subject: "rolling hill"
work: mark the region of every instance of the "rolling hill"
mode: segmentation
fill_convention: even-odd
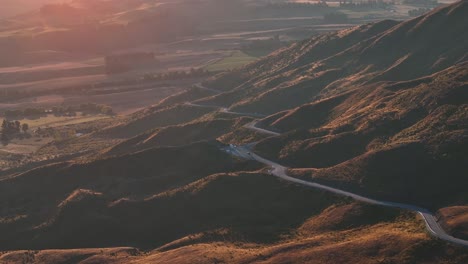
[[[212,88],[221,87],[225,93],[197,100],[199,104],[221,105],[239,112],[261,113],[269,116],[260,121],[259,125],[270,130],[284,132],[281,136],[268,138],[258,143],[255,148],[261,154],[293,168],[301,168],[298,173],[315,179],[366,192],[389,199],[412,201],[431,207],[467,202],[467,198],[457,186],[462,186],[464,181],[468,122],[466,118],[468,59],[467,16],[468,2],[463,1],[438,9],[415,19],[399,23],[384,21],[324,35],[296,44],[240,69],[208,81],[204,84]],[[446,179],[452,183],[439,188]]]
[[[244,67],[215,76],[202,84],[210,89],[192,89],[169,98],[82,139],[75,140],[74,144],[102,139],[115,140],[116,144],[90,155],[5,176],[0,179],[0,250],[0,261],[50,263],[76,262],[87,263],[276,263],[379,263],[464,263],[468,261],[468,250],[435,239],[426,232],[420,217],[408,211],[365,204],[275,178],[271,170],[254,161],[240,158],[229,144],[246,144],[250,151],[289,167],[288,174],[295,177],[336,187],[368,197],[423,206],[437,213],[437,219],[447,232],[459,238],[466,238],[468,197],[465,189],[468,134],[468,1],[460,1],[407,21],[382,21],[322,35],[290,45]],[[262,134],[255,126],[278,133]]]

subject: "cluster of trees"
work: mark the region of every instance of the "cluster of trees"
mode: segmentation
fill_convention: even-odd
[[[84,115],[89,114],[100,114],[111,115],[115,115],[114,111],[113,111],[112,107],[108,106],[108,105],[92,103],[87,103],[85,104],[81,104],[77,109],[77,111],[81,111]]]
[[[320,1],[315,3],[309,2],[299,3],[301,2],[283,2],[273,3],[269,3],[264,7],[269,8],[273,8],[288,9],[292,9],[301,8],[299,9],[307,8],[311,8],[324,7],[328,8],[330,6],[325,2],[327,1]]]
[[[264,4],[253,5],[248,8],[248,12],[252,14],[260,14],[270,16],[290,16],[292,13],[297,16],[301,16],[308,17],[314,15],[322,14],[328,11],[335,9],[335,7],[330,6],[324,1],[320,1],[315,3],[311,2],[302,2],[304,3],[288,1],[290,2],[282,1],[270,1]]]
[[[134,52],[132,53],[128,53],[113,55],[109,55],[105,57],[105,66],[107,74],[116,74],[126,72],[131,70],[137,68],[141,67],[145,65],[149,65],[153,64],[157,62],[154,52]]]
[[[350,9],[369,8],[381,7],[385,7],[396,4],[394,3],[396,2],[388,2],[372,0],[369,0],[365,2],[360,2],[346,1],[340,2],[339,5],[340,7],[344,7]]]
[[[3,144],[7,144],[9,141],[17,136],[22,132],[25,134],[27,134],[29,130],[29,125],[26,123],[21,124],[19,121],[11,121],[3,120],[0,133],[0,139]]]
[[[101,94],[114,93],[118,90],[114,87],[119,86],[134,85],[149,82],[165,81],[176,80],[188,79],[193,78],[200,78],[209,76],[214,73],[207,70],[200,68],[193,68],[189,71],[177,71],[158,73],[148,73],[144,75],[137,78],[127,79],[123,80],[102,82],[98,83],[92,84],[92,89],[88,91],[85,89],[81,90],[89,94]],[[125,91],[134,90],[135,88],[124,87],[122,88],[116,88],[120,91]],[[105,88],[107,87],[112,87],[112,90],[97,90],[100,88]]]
[[[349,21],[348,15],[340,12],[331,12],[333,13],[328,13],[324,15],[324,21],[327,23],[348,23]]]
[[[53,137],[55,141],[56,140],[64,140],[76,137],[76,131],[73,129],[59,129],[50,127],[46,127],[44,128],[38,127],[38,128],[35,132],[36,136],[45,138],[48,137]]]
[[[211,74],[210,72],[202,68],[193,68],[189,71],[175,71],[163,73],[149,74],[145,74],[142,78],[143,81],[162,81],[171,80],[188,79],[192,78],[205,77]]]
[[[286,46],[287,43],[280,40],[280,36],[276,35],[275,37],[267,39],[255,40],[246,45],[243,45],[242,50],[246,53],[250,55],[254,55],[263,56],[272,52],[284,46]]]
[[[115,114],[111,106],[101,104],[91,103],[86,103],[78,106],[55,106],[48,110],[41,108],[27,108],[23,110],[8,110],[4,112],[4,116],[8,119],[36,118],[49,114],[53,114],[56,116],[76,116],[77,112],[81,112],[85,115],[90,114],[100,114],[113,115]]]
[[[7,118],[11,119],[23,117],[37,117],[41,116],[45,114],[45,110],[44,109],[36,108],[27,108],[23,110],[7,110],[4,112],[4,116]]]
[[[17,89],[7,88],[3,88],[5,89],[0,89],[0,101],[5,101],[19,99],[24,98],[26,94],[28,94],[31,92],[25,92]]]
[[[415,5],[429,5],[434,6],[438,5],[438,1],[436,0],[404,0],[403,2],[404,4]]]
[[[417,9],[409,10],[408,13],[408,15],[414,17],[422,15],[430,11],[432,9],[428,8],[419,8]]]
[[[115,114],[111,106],[101,104],[91,103],[86,103],[78,106],[58,106],[52,107],[51,112],[56,116],[76,116],[77,112],[82,112],[83,115],[94,114],[100,114],[113,115]]]

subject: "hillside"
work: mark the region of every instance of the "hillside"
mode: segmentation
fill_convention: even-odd
[[[466,238],[468,237],[467,229],[468,230],[467,224],[468,224],[468,206],[454,206],[452,207],[444,208],[439,211],[440,216],[443,222],[444,228],[447,228],[452,233],[459,237]]]
[[[35,169],[12,178],[7,178],[0,181],[0,197],[4,203],[0,227],[3,235],[0,241],[1,248],[26,248],[65,247],[70,248],[79,244],[66,244],[63,239],[58,245],[51,240],[52,233],[62,234],[61,228],[53,232],[46,231],[54,226],[55,220],[63,211],[72,214],[80,213],[82,208],[86,208],[87,216],[83,215],[83,225],[88,221],[105,221],[113,219],[102,215],[102,207],[114,202],[134,199],[142,202],[149,197],[186,185],[212,174],[216,173],[258,168],[257,164],[233,159],[228,155],[220,151],[217,145],[205,142],[195,144],[174,148],[155,148],[144,151],[112,158],[96,160],[85,163],[59,163]],[[72,243],[79,243],[86,247],[104,245],[99,240],[72,240],[76,229],[69,227],[72,233],[60,235]],[[109,244],[113,237],[101,237]],[[92,229],[85,232],[89,235],[93,234],[96,230]],[[125,221],[119,216],[115,217],[118,222]],[[80,225],[75,220],[67,224]],[[39,235],[36,241],[30,239]],[[112,245],[116,245],[120,242],[116,241]],[[157,214],[158,210],[152,210]]]
[[[0,253],[0,261],[12,262],[31,261],[38,263],[63,263],[77,260],[81,263],[97,262],[104,263],[171,263],[175,261],[179,263],[288,263],[292,258],[301,262],[327,263],[338,260],[342,263],[386,263],[442,263],[455,264],[467,262],[467,256],[462,249],[443,245],[437,242],[431,241],[427,235],[421,232],[421,227],[410,217],[393,212],[387,212],[371,207],[351,203],[338,206],[330,206],[306,219],[293,230],[291,235],[273,244],[245,243],[246,238],[242,237],[243,243],[236,242],[236,229],[221,229],[189,235],[151,251],[144,251],[133,248],[110,248],[6,252]],[[272,200],[267,200],[267,208],[260,208],[260,213],[254,219],[261,220],[265,209],[278,211],[277,216],[281,216],[281,206],[270,207]],[[374,216],[378,214],[388,222],[380,222],[376,219],[369,220],[369,215]],[[291,195],[289,190],[280,189],[283,193],[286,191],[288,202]],[[268,230],[269,235],[275,229],[272,225]],[[196,200],[199,194],[192,194]],[[265,220],[271,219],[269,214]],[[299,193],[304,197],[305,193]],[[207,194],[207,191],[200,191]]]
[[[259,122],[260,126],[271,130],[284,132],[282,136],[268,138],[258,143],[255,148],[258,153],[294,168],[311,168],[298,170],[298,174],[386,198],[418,203],[432,207],[468,202],[459,187],[466,181],[464,174],[464,161],[468,157],[466,151],[467,120],[466,113],[468,74],[467,28],[461,25],[467,24],[468,3],[464,1],[438,9],[415,19],[399,23],[388,21],[361,26],[320,36],[291,46],[243,68],[208,81],[204,84],[213,88],[222,87],[227,92],[196,101],[200,104],[224,105],[232,111],[258,113],[270,115]],[[440,188],[441,182],[448,180],[453,184]],[[425,186],[421,188],[420,183],[425,181]],[[343,49],[344,43],[350,44]],[[233,78],[239,82],[232,83]]]
[[[90,152],[74,158],[23,171],[3,174],[0,180],[0,262],[69,263],[403,263],[439,263],[458,264],[468,262],[467,248],[434,238],[422,218],[428,213],[444,231],[457,238],[466,239],[468,232],[466,177],[468,152],[468,1],[462,1],[433,10],[420,17],[401,22],[387,20],[320,35],[290,45],[244,67],[211,77],[203,83],[126,117],[117,119],[100,130],[62,144],[91,146]],[[314,189],[296,179],[319,183],[380,201],[379,205],[366,204],[329,192],[331,188]],[[273,162],[286,166],[284,177],[278,175],[278,167]],[[121,13],[121,19],[140,15]],[[406,208],[391,202],[406,203]]]
[[[318,179],[356,183],[356,187],[372,190],[374,194],[384,195],[388,198],[401,199],[407,194],[412,196],[404,198],[427,203],[433,206],[432,196],[441,203],[466,202],[461,189],[456,188],[465,181],[464,172],[464,161],[467,157],[466,148],[467,119],[466,112],[468,64],[462,63],[434,75],[412,82],[394,83],[390,85],[381,85],[377,88],[369,87],[350,94],[323,100],[297,108],[285,113],[275,120],[266,120],[263,124],[283,131],[295,128],[301,131],[288,133],[281,137],[269,139],[257,144],[257,150],[265,154],[274,153],[273,158],[293,167],[312,167],[321,169],[310,172]],[[454,185],[445,186],[446,190],[440,190],[440,183],[448,180]],[[406,179],[402,190],[394,191]],[[310,118],[313,122],[303,122]],[[421,189],[422,181],[425,185]]]
[[[116,155],[122,153],[127,153],[159,146],[181,146],[196,142],[202,141],[215,140],[219,137],[239,128],[246,124],[250,120],[247,118],[241,118],[237,119],[213,119],[205,121],[196,121],[188,123],[182,125],[170,126],[158,129],[155,131],[151,130],[116,145],[106,151],[106,155]]]
[[[468,32],[467,23],[468,1],[463,1],[440,8],[420,17],[400,23],[386,21],[319,36],[293,45],[243,68],[206,81],[204,85],[213,88],[223,89],[225,93],[197,100],[197,104],[222,105],[233,111],[265,114],[269,116],[259,121],[258,126],[274,131],[281,131],[282,135],[261,140],[254,148],[257,153],[292,168],[290,172],[297,177],[320,182],[387,200],[413,203],[436,210],[446,206],[467,204],[468,198],[462,187],[466,182],[466,171],[468,127],[467,111],[468,93]],[[457,228],[462,228],[463,224],[457,223]],[[457,229],[457,235],[465,232]]]
[[[456,4],[438,9],[426,15],[400,23],[385,21],[318,36],[296,44],[238,70],[206,82],[206,86],[225,90],[229,92],[200,101],[209,104],[231,106],[233,110],[241,112],[256,112],[271,114],[303,104],[335,96],[366,85],[383,81],[407,81],[430,75],[467,59],[466,48],[468,39],[464,25],[468,23],[468,18],[464,15],[468,10],[466,0]]]

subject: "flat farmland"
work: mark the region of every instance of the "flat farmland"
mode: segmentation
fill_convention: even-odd
[[[235,51],[231,53],[231,55],[205,67],[205,69],[209,70],[210,71],[220,71],[229,70],[241,67],[247,64],[256,60],[258,58],[251,56],[250,56],[241,51]]]
[[[33,97],[13,102],[0,103],[0,112],[3,112],[7,110],[31,108],[45,108],[62,105],[78,105],[86,103],[90,103],[103,104],[112,107],[115,113],[120,114],[128,114],[153,104],[155,104],[161,100],[173,94],[181,91],[188,86],[183,84],[177,85],[158,86],[153,84],[148,84],[146,85],[141,85],[121,87],[120,88],[130,90],[123,92],[110,92],[105,94],[89,95],[53,95]]]
[[[48,138],[34,137],[30,137],[32,138],[19,140],[17,139],[12,140],[9,144],[5,145],[0,145],[0,157],[2,153],[5,154],[11,154],[22,155],[31,154],[35,152],[41,147],[44,145],[53,141],[53,138],[49,137]]]
[[[122,74],[110,75],[105,74],[105,69],[103,55],[89,55],[66,54],[58,59],[56,52],[38,52],[43,56],[51,56],[49,61],[19,66],[0,67],[0,90],[27,91],[41,92],[12,101],[0,101],[0,113],[6,110],[23,109],[30,107],[41,107],[46,108],[61,105],[78,105],[84,103],[93,103],[110,105],[117,114],[128,114],[154,104],[167,97],[183,90],[200,81],[196,79],[191,80],[163,81],[159,82],[109,86],[83,91],[69,92],[67,91],[79,87],[85,87],[89,89],[91,84],[108,83],[116,83],[127,80],[134,80],[146,74],[163,73],[175,71],[188,71],[193,68],[201,68],[211,71],[222,71],[240,67],[257,59],[257,57],[243,53],[242,48],[257,39],[266,39],[281,35],[282,39],[288,40],[295,39],[298,25],[305,32],[331,31],[351,26],[352,25],[322,25],[316,24],[320,17],[313,16],[309,17],[289,17],[270,19],[240,20],[228,22],[230,30],[214,31],[210,33],[187,37],[170,43],[158,44],[148,44],[133,48],[119,50],[114,53],[143,52],[155,52],[157,63],[148,67],[134,70]]]
[[[30,119],[32,118],[26,118],[18,120],[22,123],[27,123],[32,130],[33,130],[39,127],[60,127],[70,125],[84,123],[104,119],[111,118],[108,116],[99,114],[97,115],[83,115],[79,113],[75,116],[56,116],[51,114],[38,118]],[[4,119],[0,119],[1,123]]]

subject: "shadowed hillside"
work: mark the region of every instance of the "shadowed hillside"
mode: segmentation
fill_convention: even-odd
[[[298,43],[236,71],[206,82],[207,86],[230,91],[211,98],[199,101],[216,105],[230,105],[235,110],[242,112],[257,112],[270,114],[323,98],[334,96],[380,81],[405,81],[423,77],[444,69],[467,59],[466,48],[468,41],[466,29],[468,6],[465,0],[436,10],[428,14],[409,21],[398,23],[387,21],[357,27],[323,35]]]
[[[113,158],[98,160],[86,163],[60,163],[36,169],[17,176],[0,181],[0,195],[3,202],[1,223],[0,227],[3,235],[1,239],[2,247],[17,248],[29,248],[27,237],[18,236],[18,232],[33,234],[49,226],[49,219],[63,210],[59,208],[75,204],[74,200],[86,203],[82,208],[86,208],[90,218],[99,217],[100,213],[91,209],[119,199],[139,199],[182,186],[214,173],[258,168],[257,164],[241,161],[237,161],[219,150],[217,145],[202,142],[197,144],[176,148],[157,148]],[[29,245],[37,247],[47,241],[42,240]],[[66,244],[57,244],[52,247],[61,247]],[[90,244],[82,244],[82,246],[93,246]],[[70,232],[75,233],[75,229],[71,228]],[[95,231],[88,230],[90,235]],[[94,246],[100,245],[97,241]],[[85,213],[80,210],[75,211]]]
[[[254,153],[288,167],[287,175],[341,189],[363,196],[393,202],[406,202],[409,207],[422,206],[435,213],[434,220],[449,234],[464,239],[468,235],[466,176],[468,151],[468,0],[438,8],[420,17],[401,22],[387,20],[320,35],[290,45],[244,67],[217,75],[194,87],[129,116],[114,120],[111,125],[70,142],[74,144],[103,144],[77,159],[51,164],[24,172],[6,173],[0,180],[0,251],[0,262],[65,263],[396,263],[460,264],[468,262],[468,252],[465,248],[447,244],[430,236],[419,214],[380,206],[364,204],[327,192],[309,188],[278,173],[283,167],[268,168],[254,160],[270,165]],[[113,19],[134,19],[149,11],[145,8],[122,13]],[[221,0],[216,7],[228,5],[234,9],[236,4]]]
[[[208,80],[205,85],[227,91],[219,95],[197,100],[201,104],[224,105],[233,111],[270,114],[257,125],[270,130],[283,132],[282,136],[270,137],[261,141],[255,146],[255,152],[293,168],[292,173],[297,176],[318,181],[383,199],[414,203],[434,209],[456,204],[467,204],[468,198],[462,187],[466,182],[467,139],[468,65],[468,30],[467,25],[468,1],[460,1],[411,20],[399,23],[388,21],[366,25],[323,35],[290,46],[243,68]]]
[[[152,130],[122,142],[114,146],[105,152],[106,155],[117,155],[123,153],[127,153],[159,146],[181,146],[200,141],[209,140],[215,140],[219,137],[228,133],[233,130],[242,126],[249,122],[250,118],[241,118],[237,119],[212,119],[205,121],[196,121],[181,125],[164,127],[152,132]]]
[[[242,243],[232,241],[236,236],[236,227],[229,229],[221,229],[186,236],[152,251],[145,252],[134,248],[115,248],[62,250],[22,251],[0,253],[0,260],[9,262],[33,261],[37,263],[61,263],[75,261],[81,263],[97,262],[104,263],[171,263],[175,261],[180,263],[290,263],[290,259],[301,262],[327,263],[337,260],[341,263],[396,263],[443,263],[454,264],[463,263],[468,260],[462,249],[443,245],[430,240],[427,235],[420,233],[422,227],[415,223],[415,219],[393,212],[384,211],[371,207],[358,204],[342,204],[344,205],[326,207],[309,218],[293,230],[293,234],[274,244],[245,243],[245,236]],[[256,219],[262,219],[264,209],[275,210],[277,217],[282,215],[279,205],[272,208],[269,200],[266,208],[261,208]],[[209,194],[209,190],[202,190],[190,195],[195,198]],[[380,215],[380,219],[385,219],[390,222],[378,223],[374,215]],[[291,198],[288,191],[286,199]],[[299,194],[308,197],[304,192]],[[275,229],[269,229],[270,234]]]
[[[255,150],[267,157],[294,168],[314,168],[301,170],[299,175],[306,173],[313,178],[385,198],[417,203],[436,208],[454,203],[467,203],[467,198],[460,188],[466,180],[464,176],[467,138],[466,104],[468,100],[467,27],[468,2],[463,1],[437,9],[423,16],[400,23],[385,21],[323,35],[298,43],[238,70],[208,81],[206,85],[213,87],[222,87],[228,92],[196,101],[200,103],[229,106],[232,111],[272,114],[258,123],[269,130],[285,132],[282,136],[268,138],[256,145]]]

